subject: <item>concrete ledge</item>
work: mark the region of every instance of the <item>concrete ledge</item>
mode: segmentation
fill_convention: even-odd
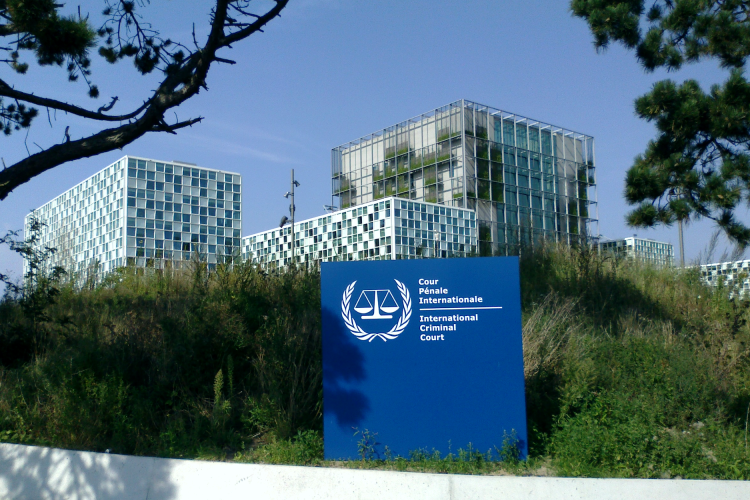
[[[527,499],[585,500],[590,499],[688,500],[699,499],[746,500],[750,497],[750,482],[720,481],[613,479],[590,479],[474,476],[245,464],[238,464],[126,456],[7,444],[0,444],[0,499],[66,499],[203,500],[208,498],[316,499],[326,500],[355,498],[364,500],[431,499],[439,500],[500,499],[506,500]]]

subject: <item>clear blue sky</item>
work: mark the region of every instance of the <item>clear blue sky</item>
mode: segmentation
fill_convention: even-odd
[[[188,162],[240,172],[243,176],[243,235],[274,227],[289,205],[282,195],[288,189],[289,169],[294,168],[301,186],[297,191],[298,220],[319,215],[330,200],[330,150],[335,146],[461,98],[468,99],[593,136],[596,149],[600,230],[606,237],[641,236],[672,242],[677,250],[677,227],[638,231],[625,226],[624,173],[654,134],[653,126],[634,117],[633,100],[661,78],[696,79],[705,86],[723,81],[727,74],[712,63],[693,66],[676,73],[645,74],[631,53],[617,47],[597,55],[586,23],[570,15],[567,1],[533,0],[394,1],[292,0],[280,19],[275,19],[267,29],[220,55],[238,61],[235,66],[214,66],[208,78],[209,89],[178,110],[179,119],[202,115],[206,121],[176,135],[150,134],[122,150],[63,165],[28,182],[0,203],[0,230],[21,229],[24,215],[125,154]],[[6,66],[2,78],[40,93],[97,108],[116,95],[121,99],[114,111],[124,112],[136,106],[155,85],[156,79],[139,77],[128,61],[112,66],[96,61],[93,78],[103,94],[97,102],[86,98],[83,83],[68,83],[63,71],[33,67],[25,77],[14,76]],[[192,23],[196,22],[198,40],[205,38],[209,0],[156,0],[145,10],[168,35],[189,44]],[[40,145],[47,146],[63,139],[65,124],[70,123],[73,139],[95,131],[84,121],[49,121],[43,112],[24,143],[24,134],[0,139],[0,156],[10,165]],[[709,222],[694,223],[686,230],[686,255],[691,260],[705,247],[713,228]],[[21,261],[4,247],[0,249],[0,268],[20,275]],[[82,9],[101,9],[101,2],[82,2]]]

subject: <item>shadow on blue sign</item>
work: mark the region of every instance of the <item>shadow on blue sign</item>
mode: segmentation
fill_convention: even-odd
[[[323,377],[326,382],[326,412],[332,414],[340,427],[349,428],[360,426],[370,408],[368,400],[364,393],[356,389],[347,388],[343,385],[365,380],[364,360],[363,355],[351,339],[347,330],[335,329],[327,336],[326,355],[323,360]],[[331,318],[333,312],[323,309],[323,324],[333,324],[338,318]]]

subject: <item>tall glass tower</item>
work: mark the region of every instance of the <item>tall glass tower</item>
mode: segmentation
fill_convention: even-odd
[[[465,100],[460,100],[332,149],[332,204],[343,209],[391,196],[475,210],[479,226],[479,255],[503,255],[516,253],[520,245],[543,239],[571,243],[587,237],[598,237],[598,216],[593,137]]]

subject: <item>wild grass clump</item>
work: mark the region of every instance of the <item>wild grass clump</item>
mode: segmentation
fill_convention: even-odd
[[[747,447],[748,410],[750,406],[750,329],[748,325],[748,301],[732,298],[726,289],[704,287],[696,270],[657,269],[641,263],[613,259],[582,248],[548,246],[526,253],[521,260],[524,325],[524,347],[531,456],[549,456],[558,474],[569,476],[665,477],[750,479],[750,452]]]
[[[58,294],[45,305],[43,321],[33,322],[24,315],[23,298],[6,297],[0,305],[0,352],[13,352],[13,356],[3,356],[0,371],[0,440],[46,444],[69,448],[137,454],[186,457],[220,452],[230,454],[260,439],[288,439],[301,430],[320,430],[320,327],[318,275],[300,269],[270,276],[250,265],[225,266],[210,274],[199,262],[188,271],[122,270],[94,289],[75,290],[71,285],[60,284]],[[45,340],[41,342],[24,342],[29,338]]]
[[[523,332],[530,460],[521,463],[506,451],[501,463],[499,451],[488,454],[467,447],[445,457],[420,449],[405,457],[372,457],[365,439],[362,459],[339,464],[322,461],[322,405],[319,273],[298,269],[269,275],[250,265],[224,266],[209,274],[200,262],[185,271],[123,269],[98,286],[79,291],[58,281],[45,283],[29,296],[7,296],[0,303],[0,440],[120,453],[244,461],[459,473],[561,474],[569,476],[666,477],[750,479],[748,424],[750,417],[750,334],[748,302],[727,289],[704,287],[696,270],[661,269],[599,255],[590,248],[549,245],[523,251],[521,262]]]

